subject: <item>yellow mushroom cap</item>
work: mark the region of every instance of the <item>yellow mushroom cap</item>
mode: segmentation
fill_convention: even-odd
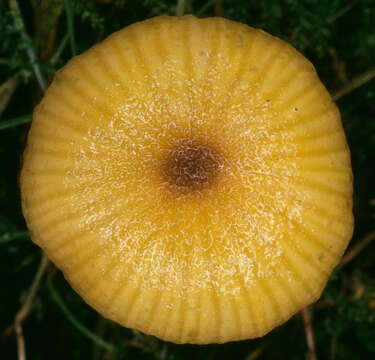
[[[219,343],[262,336],[319,297],[333,268],[338,264],[353,232],[352,199],[352,176],[349,152],[338,111],[309,61],[288,44],[260,30],[220,18],[198,19],[192,16],[179,17],[159,17],[134,24],[112,35],[83,54],[72,59],[56,76],[41,103],[35,110],[21,173],[21,188],[23,211],[33,239],[62,271],[74,289],[101,314],[123,325],[177,343]]]

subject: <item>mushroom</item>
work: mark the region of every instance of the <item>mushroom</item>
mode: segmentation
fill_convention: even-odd
[[[352,200],[352,176],[349,152],[338,110],[310,62],[290,45],[260,30],[221,18],[169,17],[163,16],[136,23],[112,35],[83,54],[75,57],[56,75],[44,98],[35,110],[21,174],[21,188],[23,212],[34,241],[63,272],[67,280],[85,301],[104,316],[122,325],[177,343],[216,343],[260,337],[287,320],[299,310],[318,299],[333,269],[339,262],[353,231]]]

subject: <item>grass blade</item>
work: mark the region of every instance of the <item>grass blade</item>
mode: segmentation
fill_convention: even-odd
[[[22,116],[15,118],[11,119],[2,121],[0,123],[0,130],[2,130],[10,128],[24,124],[32,121],[32,115],[24,115],[26,116]]]
[[[70,40],[72,54],[74,57],[77,53],[75,38],[74,25],[74,16],[70,0],[64,0],[65,10],[67,17],[68,28],[68,32]]]
[[[52,298],[66,317],[77,330],[86,337],[95,342],[99,346],[105,349],[113,352],[117,352],[117,347],[107,342],[88,329],[82,324],[81,324],[67,307],[60,295],[53,285],[51,279],[48,279],[47,283],[48,289]]]

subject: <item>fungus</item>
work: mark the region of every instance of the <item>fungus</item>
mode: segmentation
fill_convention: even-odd
[[[317,299],[347,246],[353,230],[352,203],[352,176],[349,152],[338,111],[309,61],[288,44],[260,30],[220,18],[198,19],[192,16],[179,17],[159,17],[134,24],[112,35],[83,54],[74,58],[58,73],[34,114],[21,174],[21,188],[23,212],[34,241],[63,272],[70,284],[87,302],[104,316],[121,324],[175,343],[219,343],[262,336]]]

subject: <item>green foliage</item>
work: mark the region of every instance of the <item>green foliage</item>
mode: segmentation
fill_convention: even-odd
[[[4,2],[0,2],[0,76],[5,76],[8,72],[13,73],[20,69],[30,69],[31,67],[30,63],[25,59],[24,50],[24,45],[19,34],[14,27],[13,20],[7,7],[6,7]]]
[[[63,0],[20,0],[19,5],[31,43],[27,42],[17,29],[7,1],[0,0],[0,85],[16,74],[22,74],[22,80],[12,97],[0,121],[0,154],[3,171],[0,172],[0,270],[5,283],[0,289],[0,335],[1,359],[16,359],[17,346],[14,333],[6,329],[11,325],[32,281],[40,260],[40,250],[30,241],[21,212],[18,185],[20,162],[33,107],[39,102],[42,95],[34,75],[36,65],[44,78],[51,80],[51,75],[68,61],[72,55],[72,49],[82,52],[111,33],[137,21],[161,14],[175,15],[177,1],[147,0],[114,0],[107,2],[90,0],[70,0],[70,11]],[[123,328],[101,318],[74,293],[60,274],[51,273],[49,277],[51,288],[44,279],[39,290],[33,311],[24,323],[24,330],[28,359],[161,359],[166,360],[193,359],[254,359],[256,353],[258,359],[303,359],[306,354],[306,342],[301,318],[297,316],[261,339],[221,345],[199,346],[170,344],[128,329]],[[375,4],[373,0],[222,0],[223,16],[265,30],[290,42],[313,62],[323,82],[332,93],[348,85],[351,80],[375,67]],[[335,360],[370,359],[375,358],[375,296],[374,267],[375,245],[371,244],[350,263],[336,269],[319,301],[314,308],[313,320],[318,358]],[[356,228],[352,243],[356,243],[373,228],[375,213],[374,205],[375,121],[375,79],[338,100],[348,141],[351,149],[355,183],[355,206]],[[216,0],[185,0],[185,9],[201,17],[215,15]],[[40,56],[51,33],[57,36],[51,47],[51,53],[31,64],[27,52],[27,48],[34,47]],[[94,334],[119,350],[111,353],[89,334]],[[42,11],[41,4],[47,4]]]

